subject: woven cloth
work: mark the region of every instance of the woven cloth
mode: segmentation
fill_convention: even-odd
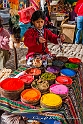
[[[67,98],[63,100],[63,102],[62,107],[58,110],[55,111],[58,116],[54,116],[54,114],[53,117],[55,117],[56,120],[57,118],[60,119],[59,117],[61,117],[61,120],[63,120],[64,123],[62,124],[83,124],[83,107],[82,102],[83,104],[82,93],[82,86],[80,82],[81,80],[82,82],[82,75],[79,74],[81,74],[80,69],[77,73],[76,77],[74,79],[73,77],[73,82],[71,87],[69,87],[69,94]],[[24,112],[26,116],[27,114],[27,118],[28,117],[27,113],[39,113],[44,114],[44,113],[52,111],[53,110],[38,107],[29,105],[30,104],[23,104],[22,102],[10,100],[6,98],[0,97],[0,109],[11,113],[14,113],[23,115]],[[19,71],[26,70],[26,68],[22,67],[21,67],[17,70]],[[54,113],[53,111],[50,116]]]

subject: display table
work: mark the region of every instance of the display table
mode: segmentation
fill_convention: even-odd
[[[63,100],[63,103],[61,108],[57,110],[54,110],[54,111],[50,109],[42,108],[38,105],[36,106],[32,106],[28,104],[23,104],[20,100],[16,101],[14,100],[10,100],[6,98],[2,97],[0,97],[0,109],[8,112],[12,114],[18,114],[16,115],[26,116],[27,118],[39,120],[39,121],[44,123],[44,124],[48,123],[46,124],[54,124],[55,119],[57,122],[57,120],[61,122],[63,123],[61,124],[83,124],[83,107],[82,90],[82,86],[80,80],[82,81],[81,72],[83,71],[81,67],[83,65],[80,65],[80,69],[78,71],[76,75],[73,79],[73,83],[71,87],[69,87],[69,93],[67,98]],[[27,67],[26,66],[22,66],[20,67],[11,74],[10,77],[13,77],[23,71],[27,69]]]

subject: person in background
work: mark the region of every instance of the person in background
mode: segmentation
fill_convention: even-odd
[[[41,10],[39,10],[35,11],[32,15],[31,20],[31,24],[32,22],[33,27],[28,29],[25,33],[24,36],[24,42],[25,46],[29,47],[28,48],[28,52],[26,56],[26,59],[28,59],[30,55],[33,55],[30,53],[48,54],[50,53],[47,47],[47,43],[50,42],[56,44],[58,44],[57,37],[58,39],[58,36],[50,31],[49,29],[44,28],[45,19],[45,15],[44,14]],[[65,40],[65,36],[64,35],[60,35],[60,38],[62,42]]]
[[[1,17],[0,18],[0,69],[3,69],[4,68],[6,63],[8,60],[10,56],[10,54],[9,49],[10,51],[9,45],[9,41],[10,35],[8,31],[4,28],[3,29],[2,21],[3,21]]]
[[[81,34],[83,31],[83,0],[78,0],[75,7],[75,11],[77,15],[77,29],[75,41],[75,44],[79,44],[80,40]],[[82,45],[83,43],[83,34],[82,36]]]
[[[48,8],[48,4],[49,3],[45,2],[44,7],[44,13],[46,17],[47,17],[49,22],[51,22],[51,21]]]
[[[75,23],[77,15],[74,10],[75,6],[73,2],[73,6],[72,4],[70,11],[69,12],[69,21],[72,21],[70,22]]]

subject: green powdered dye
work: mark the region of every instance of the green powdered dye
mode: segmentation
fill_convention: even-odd
[[[51,73],[46,72],[42,74],[41,77],[42,79],[47,80],[52,80],[56,78],[56,76],[55,75]]]
[[[71,69],[75,69],[78,68],[78,64],[70,63],[66,63],[65,66],[66,67]]]

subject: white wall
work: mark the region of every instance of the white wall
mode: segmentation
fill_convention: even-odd
[[[44,6],[45,0],[40,0],[40,4],[42,8],[43,12],[44,10]]]

